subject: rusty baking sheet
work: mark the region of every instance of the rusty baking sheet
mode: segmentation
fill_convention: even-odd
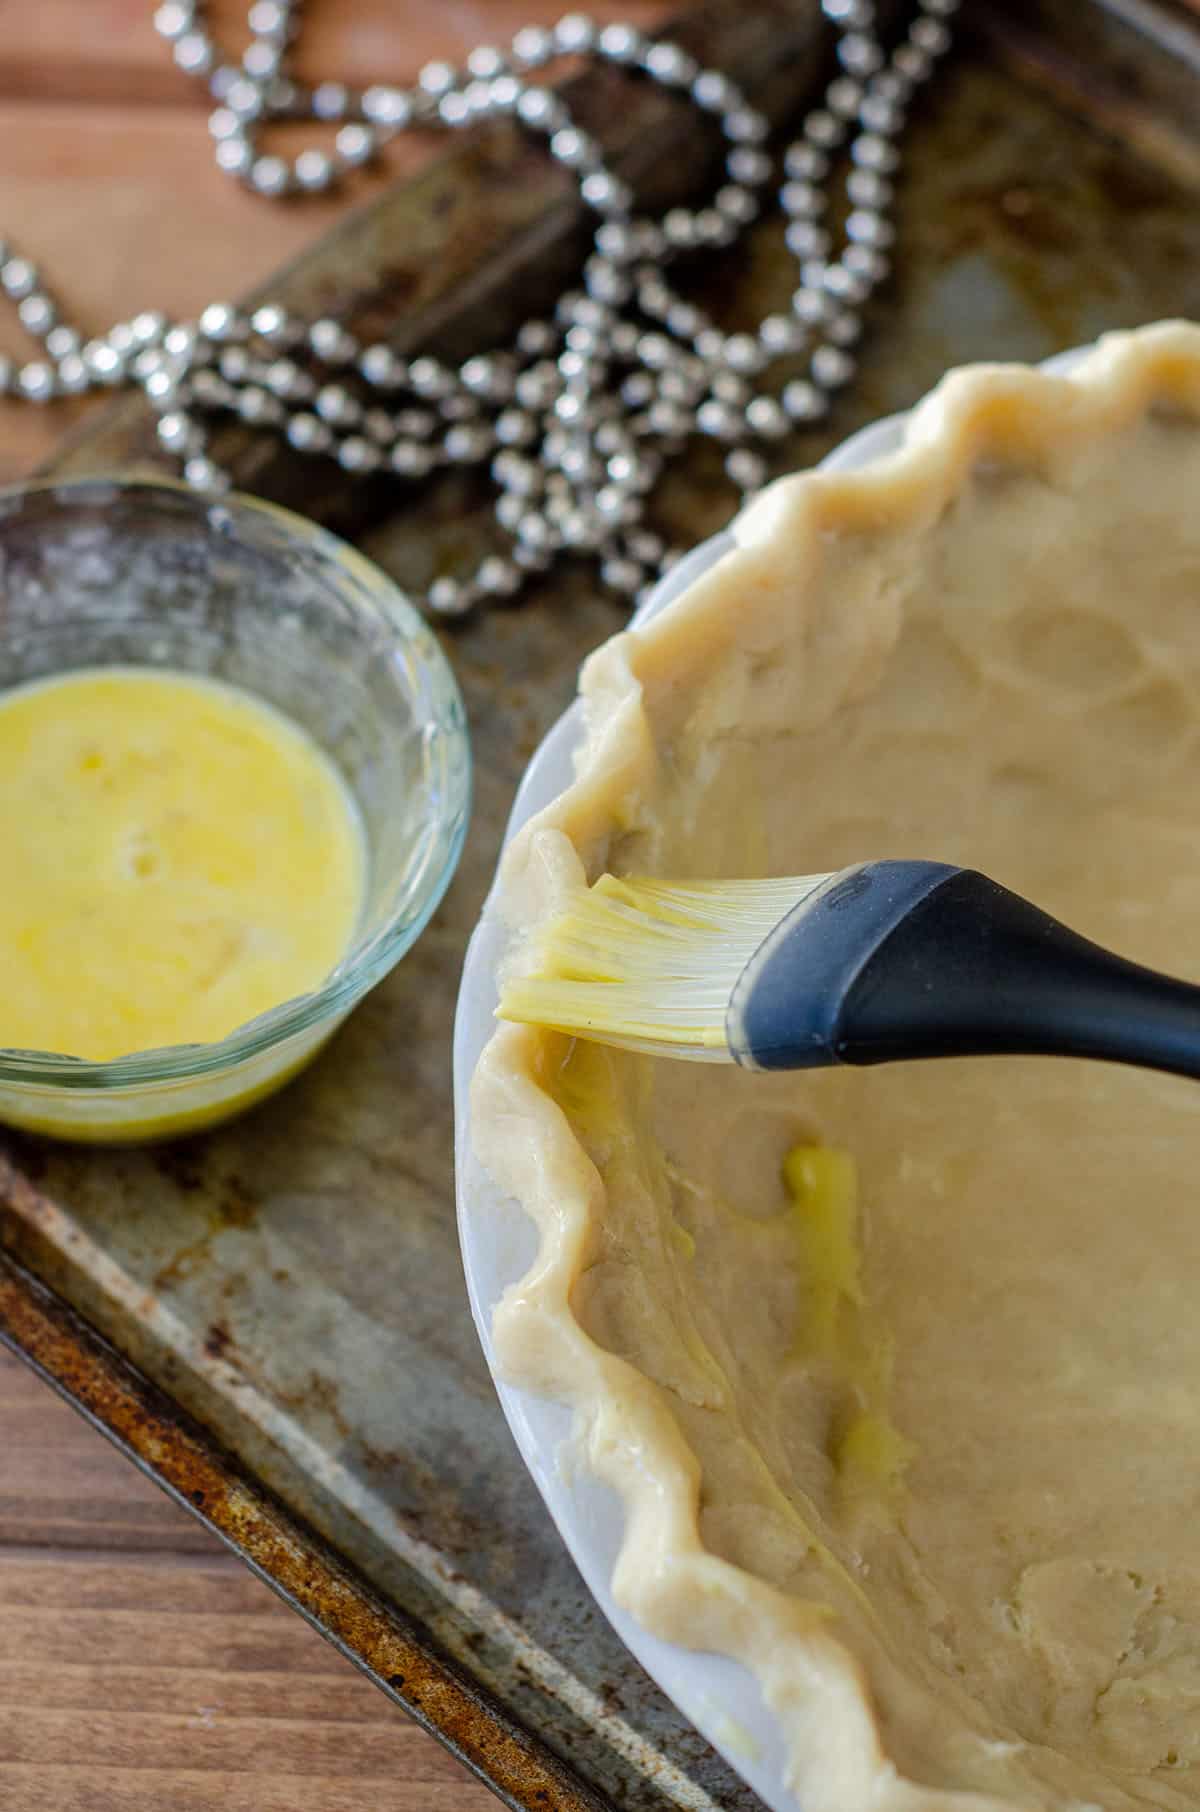
[[[582,566],[551,578],[519,605],[442,632],[466,698],[479,761],[476,815],[460,873],[430,929],[306,1077],[232,1127],[159,1151],[87,1152],[13,1137],[0,1150],[0,1244],[40,1282],[0,1270],[0,1330],[176,1492],[204,1468],[205,1514],[260,1569],[517,1805],[750,1810],[757,1802],[632,1663],[593,1607],[513,1449],[476,1344],[459,1267],[452,1198],[450,1035],[460,961],[487,887],[512,793],[533,745],[570,699],[579,659],[623,620]],[[951,364],[976,358],[1039,358],[1109,328],[1200,309],[1200,17],[1180,0],[967,0],[959,48],[915,112],[899,188],[899,275],[872,305],[859,378],[827,427],[779,447],[777,469],[809,463],[861,422],[909,405]],[[454,355],[481,349],[546,300],[580,255],[579,216],[563,178],[512,132],[496,127],[465,140],[419,177],[355,216],[270,288],[293,307],[339,315],[361,332]],[[484,491],[458,476],[415,496],[385,484],[350,488],[333,467],[292,461],[273,444],[230,429],[220,448],[244,484],[352,531],[368,553],[410,588],[471,563],[494,534]],[[734,72],[779,121],[794,115],[821,79],[828,49],[814,3],[728,1],[689,13],[675,35]],[[666,101],[611,70],[581,78],[580,108],[657,205],[702,177],[710,148]],[[766,221],[733,257],[693,277],[698,295],[727,324],[787,303],[791,277],[778,222]],[[718,528],[732,505],[716,460],[697,450],[662,487],[660,522],[677,541],[692,543]],[[64,451],[58,470],[81,472],[145,460],[153,443],[143,409],[123,402]],[[97,1345],[74,1311],[120,1351]]]

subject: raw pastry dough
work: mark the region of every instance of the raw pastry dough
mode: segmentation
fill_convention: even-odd
[[[1096,1064],[1018,1059],[950,1062],[780,1078],[644,1059],[505,1026],[486,1049],[473,1086],[473,1131],[480,1157],[539,1223],[541,1255],[497,1313],[497,1342],[512,1378],[575,1404],[592,1467],[621,1493],[628,1516],[615,1593],[657,1635],[740,1658],[757,1673],[788,1737],[792,1783],[806,1812],[1200,1806],[1200,1093],[1192,1083]],[[503,907],[524,928],[601,870],[711,876],[827,870],[868,857],[917,855],[980,867],[1127,955],[1200,980],[1200,329],[1176,324],[1109,338],[1068,377],[998,366],[953,373],[915,413],[900,452],[855,474],[809,474],[773,485],[741,515],[734,550],[657,619],[599,649],[582,674],[588,726],[574,784],[517,838],[503,865]],[[789,1205],[779,1168],[797,1141],[848,1150],[859,1172],[853,1276],[832,1341],[814,1295],[821,1271]],[[852,1435],[865,1406],[884,1423],[886,1439]]]

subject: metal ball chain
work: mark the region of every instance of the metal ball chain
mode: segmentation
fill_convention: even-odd
[[[495,514],[510,551],[485,558],[471,578],[438,577],[424,600],[432,613],[453,616],[512,595],[564,552],[593,556],[608,588],[636,597],[675,556],[645,523],[646,503],[666,460],[696,433],[722,445],[728,477],[744,494],[762,485],[768,468],[758,448],[826,415],[832,393],[852,380],[863,305],[889,272],[893,179],[909,102],[947,48],[956,0],[920,0],[906,35],[889,57],[878,39],[872,0],[822,0],[836,33],[840,71],[785,153],[778,197],[799,276],[789,311],[767,315],[754,330],[726,333],[672,287],[664,273],[678,255],[727,248],[757,216],[776,163],[764,148],[769,126],[728,77],[628,24],[598,25],[580,13],[518,32],[508,47],[477,46],[462,69],[430,62],[412,88],[298,84],[288,72],[301,0],[256,0],[249,8],[250,42],[239,65],[223,62],[204,24],[202,0],[164,0],[154,19],[181,69],[205,78],[217,105],[209,121],[218,166],[266,197],[322,192],[374,158],[387,138],[411,125],[457,127],[505,116],[546,141],[550,157],[571,171],[597,226],[580,288],[560,297],[552,319],[529,321],[510,346],[453,368],[429,356],[401,359],[384,343],[363,345],[336,320],[303,321],[274,304],[248,314],[216,302],[185,326],[146,311],[90,340],[64,322],[35,265],[0,242],[0,286],[46,355],[18,367],[0,358],[0,392],[35,402],[135,383],[158,413],[158,439],[195,487],[220,491],[229,481],[205,450],[210,422],[224,415],[283,434],[297,452],[335,459],[345,471],[421,480],[440,468],[487,464],[497,487]],[[526,79],[564,55],[608,60],[681,95],[718,123],[726,141],[725,180],[703,206],[646,217],[554,89]],[[261,130],[272,121],[305,118],[338,123],[333,152],[307,148],[290,160],[259,150]],[[828,221],[836,157],[848,145],[844,244],[835,256]],[[781,358],[804,373],[771,388],[766,373]]]

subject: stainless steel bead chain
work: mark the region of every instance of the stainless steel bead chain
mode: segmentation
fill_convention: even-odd
[[[634,598],[675,556],[646,522],[647,503],[664,464],[697,433],[721,444],[730,481],[745,494],[768,475],[761,447],[826,414],[832,394],[853,379],[863,304],[889,272],[893,180],[909,104],[951,42],[948,22],[959,0],[918,0],[904,40],[885,55],[870,0],[822,0],[836,33],[840,71],[785,153],[776,196],[798,272],[789,310],[767,315],[753,331],[726,333],[672,287],[668,273],[679,254],[725,250],[761,212],[776,173],[765,120],[721,71],[703,68],[682,48],[619,22],[600,26],[580,13],[519,31],[507,47],[477,46],[461,68],[430,62],[412,87],[301,84],[289,74],[301,0],[255,0],[248,11],[251,40],[239,64],[224,62],[205,25],[202,0],[164,0],[154,19],[180,67],[206,82],[216,105],[208,123],[219,167],[266,198],[326,191],[375,158],[387,138],[411,125],[454,129],[502,115],[544,140],[550,156],[573,173],[596,228],[580,287],[560,297],[551,319],[528,321],[511,345],[452,367],[429,356],[401,359],[385,343],[362,345],[335,320],[304,321],[271,304],[249,314],[216,302],[186,325],[146,311],[90,340],[64,321],[36,266],[9,246],[0,245],[0,286],[45,354],[19,367],[0,359],[0,391],[36,403],[106,387],[139,385],[158,416],[158,438],[194,486],[217,491],[229,481],[206,452],[209,428],[228,415],[283,436],[297,452],[335,460],[347,471],[421,481],[442,467],[487,466],[496,485],[495,514],[509,551],[485,558],[471,577],[437,577],[424,600],[433,614],[458,616],[491,599],[508,599],[563,554],[594,556],[604,585]],[[703,206],[646,216],[542,73],[562,56],[607,60],[677,93],[718,124],[726,142],[724,179]],[[332,152],[311,147],[288,159],[259,150],[261,131],[274,121],[308,119],[337,125]],[[835,252],[827,219],[842,151],[846,150],[844,242]],[[781,359],[805,374],[772,384],[771,369]]]

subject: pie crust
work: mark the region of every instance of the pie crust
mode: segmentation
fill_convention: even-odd
[[[788,1743],[789,1781],[806,1812],[943,1812],[1200,1806],[1200,1218],[1200,1097],[1193,1084],[1098,1064],[1003,1058],[776,1077],[612,1053],[527,1027],[499,1028],[472,1082],[472,1139],[485,1168],[537,1223],[539,1256],[495,1312],[495,1343],[508,1378],[573,1405],[582,1456],[622,1499],[626,1530],[612,1585],[616,1599],[656,1636],[737,1659],[755,1673]],[[586,724],[573,784],[512,841],[498,895],[520,965],[527,931],[602,871],[690,876],[812,872],[871,857],[918,855],[981,867],[1129,956],[1200,979],[1200,328],[1173,322],[1106,339],[1066,376],[1002,365],[953,372],[913,413],[899,451],[855,472],[811,472],[769,486],[733,524],[735,547],[659,616],[599,648],[580,677]],[[832,1305],[779,1182],[784,1154],[807,1141],[851,1152],[859,1168],[858,1284]],[[888,1438],[850,1449],[865,1407]]]

